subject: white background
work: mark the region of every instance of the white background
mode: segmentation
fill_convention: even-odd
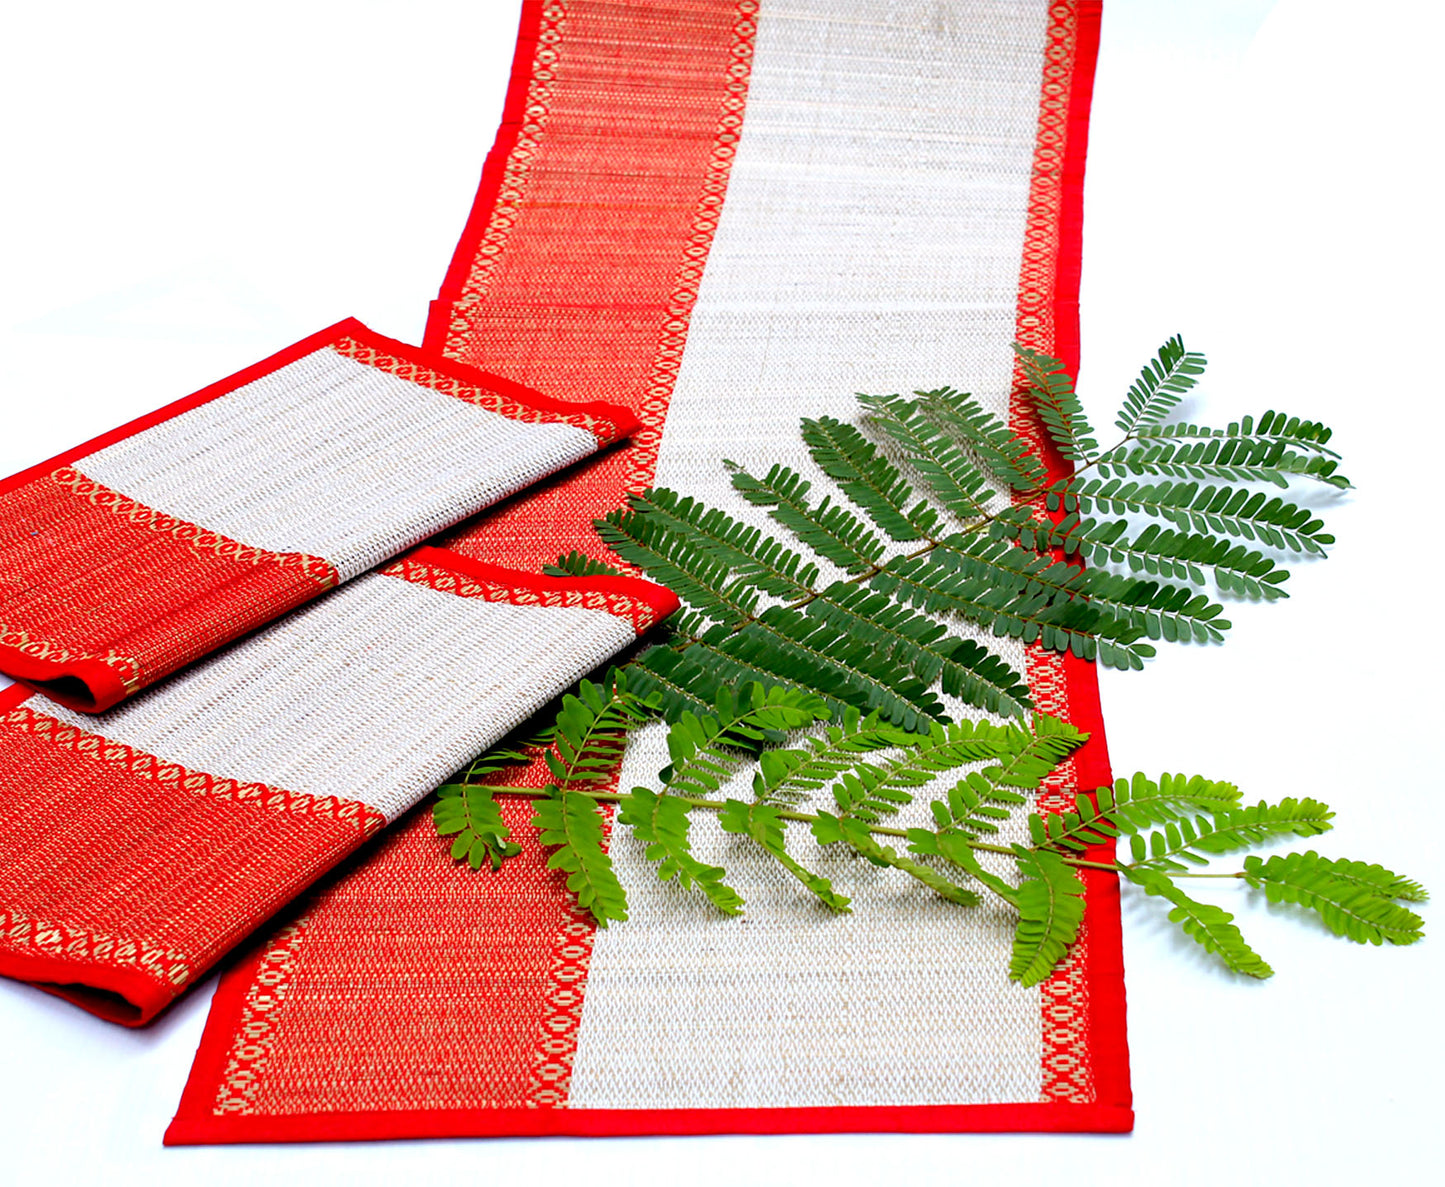
[[[1171,332],[1211,357],[1210,376],[1192,410],[1212,423],[1275,406],[1332,422],[1357,489],[1328,511],[1339,542],[1329,562],[1298,565],[1286,604],[1237,608],[1227,647],[1175,649],[1138,675],[1104,674],[1105,713],[1117,771],[1183,769],[1236,780],[1249,796],[1318,795],[1340,812],[1322,851],[1383,862],[1445,892],[1440,818],[1438,627],[1439,515],[1441,277],[1438,52],[1445,31],[1436,5],[1402,2],[1107,0],[1088,167],[1081,390],[1103,426],[1142,360]],[[0,375],[0,473],[9,473],[206,384],[346,315],[415,342],[462,226],[500,112],[516,25],[515,0],[250,3],[88,2],[10,7],[0,45]],[[394,1183],[428,1179],[718,1184],[829,1182],[1331,1183],[1436,1181],[1427,1155],[1440,1107],[1442,935],[1410,949],[1364,950],[1244,901],[1232,887],[1221,895],[1278,975],[1265,985],[1232,980],[1126,893],[1125,932],[1137,1130],[1132,1136],[882,1136],[388,1143],[348,1146],[161,1149],[208,1008],[208,986],[144,1032],[121,1031],[25,986],[0,981],[0,1145],[9,1182]]]

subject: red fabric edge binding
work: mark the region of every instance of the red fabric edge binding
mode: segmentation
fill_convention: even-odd
[[[634,415],[624,408],[599,402],[579,403],[556,400],[510,380],[467,366],[427,349],[411,346],[375,333],[354,318],[347,318],[215,383],[0,481],[0,495],[24,484],[211,401],[347,336],[473,386],[483,387],[544,414],[586,413],[615,424],[618,438],[628,436],[640,426]]]
[[[113,667],[94,658],[71,661],[38,659],[0,643],[0,671],[12,679],[42,686],[67,678],[79,681],[90,693],[89,701],[67,694],[61,689],[43,687],[39,690],[57,702],[83,713],[100,713],[114,706],[129,695],[129,690]]]
[[[0,976],[23,982],[67,1001],[104,1020],[132,1028],[146,1025],[176,998],[170,987],[140,972],[81,965],[53,958],[0,954]]]
[[[465,1110],[214,1117],[209,1110],[260,953],[222,977],[178,1111],[165,1136],[165,1145],[219,1144],[501,1136],[626,1136],[734,1133],[911,1132],[1131,1132],[1134,1125],[1128,1066],[1119,885],[1115,875],[1087,870],[1087,923],[1090,935],[1090,1025],[1097,1103],[1080,1105],[1052,1103],[805,1108],[636,1110]],[[1074,375],[1080,359],[1079,292],[1082,251],[1083,191],[1089,117],[1100,34],[1101,0],[1080,0],[1064,174],[1055,322],[1059,357]],[[490,217],[506,156],[517,137],[541,12],[540,0],[524,0],[519,40],[500,133],[485,166],[478,195],[440,297],[432,306],[425,341],[438,349],[446,337],[446,298],[464,278],[469,256]],[[1076,757],[1081,786],[1097,786],[1111,780],[1095,666],[1068,654],[1064,662],[1073,722],[1092,736]],[[1099,847],[1089,855],[1112,861],[1113,846]],[[459,559],[448,552],[446,564],[460,569]]]
[[[447,549],[424,545],[400,558],[447,569],[482,580],[541,593],[552,591],[594,591],[627,596],[644,602],[653,608],[659,622],[680,608],[680,599],[666,587],[638,578],[602,574],[586,577],[555,577],[512,570],[474,559]]]
[[[525,115],[527,94],[531,83],[532,67],[540,34],[543,10],[542,0],[523,0],[510,77],[497,134],[484,163],[477,191],[465,225],[437,298],[431,303],[423,339],[423,347],[441,356],[445,343],[452,299],[463,288],[478,246],[494,211],[507,163],[520,135]]]
[[[696,1109],[658,1110],[526,1109],[314,1114],[274,1117],[233,1115],[196,1121],[178,1115],[163,1137],[165,1146],[474,1137],[568,1136],[591,1137],[668,1136],[727,1134],[1036,1132],[1128,1133],[1133,1127],[1132,1111],[1099,1105],[1029,1104],[908,1106],[843,1106],[718,1110]]]

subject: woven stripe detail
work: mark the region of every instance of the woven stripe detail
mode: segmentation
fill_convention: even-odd
[[[135,525],[150,531],[168,534],[199,552],[211,554],[241,564],[260,565],[267,564],[286,569],[296,569],[314,582],[319,593],[339,585],[339,574],[326,558],[299,553],[276,552],[246,544],[182,519],[164,513],[95,481],[74,467],[61,467],[50,475],[55,483],[93,506],[107,510]]]
[[[636,633],[642,634],[659,620],[658,608],[643,599],[620,593],[589,589],[542,589],[487,580],[409,558],[402,558],[380,571],[382,576],[393,577],[465,598],[477,598],[488,602],[551,608],[577,608],[602,611],[631,622]]]
[[[465,382],[455,376],[447,375],[416,361],[405,359],[347,336],[338,340],[332,347],[337,353],[363,364],[462,400],[499,415],[527,424],[565,424],[582,429],[597,438],[599,445],[610,444],[623,436],[619,426],[610,419],[582,412],[564,412],[535,408],[507,397],[484,386]]]
[[[192,977],[192,968],[186,954],[144,937],[120,936],[92,931],[62,923],[30,917],[19,908],[0,908],[0,942],[11,951],[84,965],[101,965],[141,972],[177,990],[185,986]]]
[[[537,45],[516,143],[507,153],[498,189],[467,271],[446,308],[438,308],[427,337],[451,357],[550,393],[621,404],[643,424],[626,447],[470,525],[447,543],[462,553],[514,567],[534,569],[570,547],[599,550],[591,522],[652,481],[661,432],[740,134],[756,31],[757,0],[684,0],[665,8],[582,0],[541,4]],[[600,125],[595,117],[599,94],[617,105],[618,117]]]
[[[1054,300],[1058,290],[1065,161],[1078,29],[1077,0],[1050,4],[1039,111],[1039,124],[1032,171],[1019,284],[1016,342],[1052,356],[1058,351]],[[1086,925],[1068,956],[1041,987],[1042,1069],[1040,1100],[1089,1104],[1097,1100],[1089,1045],[1088,942]],[[1070,721],[1064,656],[1031,644],[1027,656],[1027,677],[1037,710]],[[1052,446],[1030,399],[1021,367],[1016,366],[1010,402],[1010,428],[1043,456],[1052,456]],[[1036,801],[1039,810],[1048,814],[1071,810],[1080,785],[1072,758],[1047,777]]]
[[[277,1040],[276,1017],[285,1005],[294,975],[298,949],[310,918],[304,915],[284,926],[268,940],[257,964],[242,1007],[236,1038],[221,1078],[212,1112],[216,1116],[253,1113],[261,1079]]]
[[[365,838],[385,826],[385,816],[362,803],[333,796],[316,796],[254,782],[244,782],[187,767],[67,723],[23,704],[0,718],[7,725],[96,762],[114,764],[124,769],[127,774],[162,784],[168,784],[191,794],[252,803],[269,811],[324,818],[350,824]]]
[[[540,1031],[531,1056],[531,1072],[523,1103],[528,1107],[561,1107],[567,1104],[581,1021],[588,965],[594,946],[595,926],[589,917],[573,909],[555,940],[543,996],[545,1011]]]
[[[85,660],[93,660],[114,669],[123,686],[132,693],[140,686],[140,663],[136,658],[120,654],[113,650],[103,653],[85,651],[51,640],[37,637],[24,629],[0,622],[0,647],[9,648],[30,659],[59,664],[67,664]]]

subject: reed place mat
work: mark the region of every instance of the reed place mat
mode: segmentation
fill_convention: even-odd
[[[422,548],[341,588],[103,715],[82,716],[16,684],[0,693],[0,974],[35,982],[104,1017],[135,1026],[150,1020],[239,941],[446,778],[675,608],[677,600],[663,588],[632,578],[538,579],[436,549]]]
[[[449,540],[456,551],[528,568],[571,548],[599,552],[590,521],[651,481],[673,486],[767,530],[768,520],[729,489],[721,459],[819,474],[796,438],[800,415],[852,417],[853,394],[955,385],[1034,437],[1008,348],[1013,339],[1078,367],[1077,306],[1085,136],[1100,10],[1086,0],[973,0],[945,5],[864,0],[527,0],[505,118],[469,223],[430,321],[428,346],[543,391],[623,404],[644,424],[629,446],[494,511]],[[744,920],[725,919],[658,879],[633,836],[620,830],[611,853],[632,902],[629,921],[599,931],[578,911],[526,827],[527,808],[508,806],[523,853],[494,875],[457,869],[420,813],[224,977],[168,1142],[189,1143],[508,1134],[609,1134],[858,1130],[1122,1130],[1131,1127],[1117,889],[1112,877],[1088,873],[1086,925],[1070,956],[1048,981],[1030,990],[1006,981],[1011,921],[984,908],[961,913],[799,842],[798,859],[826,870],[853,899],[853,915],[829,920],[733,849],[723,863],[750,907]],[[1093,733],[1040,794],[1045,809],[1109,780],[1093,667],[1005,640],[1000,648],[1028,676],[1036,706]],[[657,732],[635,738],[620,783],[649,782],[667,759]],[[700,819],[691,831],[696,854],[717,861],[725,841]]]
[[[0,672],[28,683],[75,710],[100,712],[170,673],[631,431],[636,421],[620,408],[559,404],[515,384],[378,336],[348,320],[168,407],[0,483]]]

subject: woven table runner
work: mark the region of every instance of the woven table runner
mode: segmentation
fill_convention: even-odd
[[[28,682],[70,708],[103,711],[137,691],[528,485],[630,433],[636,422],[620,408],[555,402],[525,388],[373,334],[356,321],[331,327],[226,380],[0,483],[0,673]]]
[[[865,0],[527,0],[502,129],[428,330],[428,347],[555,395],[623,404],[643,423],[630,445],[484,516],[447,542],[460,553],[530,569],[572,548],[602,554],[590,522],[654,480],[699,497],[768,532],[768,519],[730,491],[721,459],[819,474],[796,438],[800,415],[853,417],[853,394],[955,385],[1038,440],[1013,370],[1010,340],[1078,364],[1077,302],[1085,141],[1099,9],[1087,0],[971,0],[946,5]],[[524,803],[504,806],[522,853],[493,874],[457,867],[420,812],[223,976],[169,1144],[505,1134],[611,1134],[860,1130],[1122,1130],[1131,1127],[1117,887],[1112,877],[1086,871],[1087,914],[1080,940],[1049,981],[1026,991],[1004,977],[1013,925],[1003,912],[959,911],[799,839],[798,859],[824,871],[853,899],[853,915],[830,919],[700,819],[692,827],[696,855],[723,864],[750,906],[744,920],[727,919],[657,878],[631,833],[619,829],[611,852],[632,904],[629,921],[598,932],[545,863]],[[1110,778],[1092,666],[1004,641],[999,649],[1028,674],[1035,705],[1093,734],[1039,794],[1045,810]],[[667,758],[660,733],[643,731],[630,748],[619,783],[649,783]]]
[[[663,588],[630,577],[548,579],[486,565],[437,548],[423,548],[352,582],[105,714],[83,716],[17,684],[0,692],[0,974],[35,982],[104,1017],[135,1026],[147,1022],[248,934],[453,773],[677,607],[677,600]]]

